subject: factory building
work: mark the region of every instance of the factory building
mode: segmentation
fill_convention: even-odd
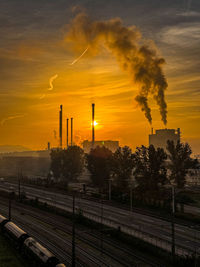
[[[155,148],[164,148],[162,149],[166,150],[167,142],[168,140],[172,141],[176,144],[179,139],[180,142],[180,128],[176,129],[178,130],[172,129],[160,129],[155,131],[155,133],[153,133],[153,129],[152,128],[152,132],[149,136],[149,145],[154,145]]]
[[[105,140],[107,141],[91,141],[85,140],[84,142],[83,140],[82,146],[83,144],[83,149],[85,153],[89,153],[91,149],[96,147],[99,146],[101,147],[104,146],[113,152],[115,152],[119,147],[119,141]]]
[[[106,140],[104,141],[96,141],[95,138],[95,105],[96,104],[92,103],[92,136],[92,141],[84,140],[82,144],[84,152],[87,153],[89,153],[91,149],[97,147],[97,146],[102,147],[104,147],[103,146],[107,148],[113,152],[115,152],[119,147],[119,141]]]
[[[199,168],[197,169],[189,169],[187,174],[186,175],[186,183],[189,185],[196,186],[200,186],[200,170]]]

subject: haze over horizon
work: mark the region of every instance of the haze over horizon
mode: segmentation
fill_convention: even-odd
[[[199,74],[200,64],[200,2],[196,0],[191,1],[181,0],[154,1],[142,0],[125,0],[95,1],[89,0],[69,1],[63,0],[51,1],[1,0],[0,5],[1,36],[0,51],[0,78],[1,84],[0,93],[1,97],[0,132],[0,144],[21,145],[33,149],[45,149],[49,140],[54,147],[59,144],[55,134],[58,130],[59,104],[63,105],[64,118],[74,118],[75,143],[79,144],[84,139],[91,140],[91,103],[96,103],[96,139],[103,140],[119,140],[121,145],[129,145],[132,149],[143,144],[148,146],[148,138],[151,128],[135,99],[139,89],[130,80],[127,73],[122,71],[113,55],[104,48],[92,58],[87,50],[78,61],[72,64],[82,54],[73,51],[65,41],[71,20],[75,17],[74,9],[85,12],[93,19],[100,21],[110,20],[114,18],[120,18],[126,27],[135,25],[142,34],[144,39],[151,40],[155,43],[159,55],[165,59],[166,63],[163,67],[168,86],[165,95],[168,108],[168,122],[166,127],[161,121],[159,109],[152,97],[150,97],[149,105],[152,112],[152,125],[153,129],[166,128],[180,128],[182,133],[182,140],[190,144],[194,153],[200,153],[200,78]],[[65,142],[65,122],[63,119],[64,131],[63,139]],[[84,52],[88,48],[83,45],[81,51]]]

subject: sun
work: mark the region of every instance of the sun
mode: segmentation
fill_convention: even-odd
[[[98,122],[94,121],[94,126],[97,126],[98,124]],[[93,124],[92,122],[91,125]]]

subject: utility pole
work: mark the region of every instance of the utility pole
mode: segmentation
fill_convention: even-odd
[[[172,212],[171,223],[172,237],[171,235],[172,239],[172,245],[171,249],[172,257],[173,265],[175,262],[175,232],[174,225],[175,209],[175,189],[173,185],[172,187]]]
[[[113,180],[109,179],[109,201],[111,201],[111,193],[112,187],[111,189],[112,185],[112,181]]]
[[[63,107],[64,106],[60,105],[59,118],[59,131],[60,145],[61,150],[62,148],[62,121],[63,111]]]
[[[132,213],[133,203],[133,193],[132,190],[133,192],[132,185],[131,183],[130,190],[130,210]]]
[[[69,133],[69,120],[67,117],[66,122],[66,133],[67,131],[66,135],[67,139],[66,140],[66,148],[68,148],[69,144],[68,145],[69,141],[68,139]]]
[[[21,197],[21,180],[20,179],[22,175],[21,176],[21,172],[20,175],[18,172],[18,197],[20,201]]]
[[[101,243],[100,241],[100,247],[101,255],[103,255],[103,200],[101,197],[101,226],[100,239]]]
[[[198,251],[196,244],[197,238],[197,234],[196,230],[198,230],[194,227],[196,226],[192,227],[192,226],[190,227],[194,229],[194,233],[195,247],[195,260],[194,267],[198,267],[197,264],[198,259],[197,258],[197,249]]]
[[[8,205],[9,203],[8,210],[8,219],[11,220],[11,192],[9,192],[9,201]]]
[[[75,193],[73,193],[73,217],[72,232],[72,267],[75,267]]]
[[[93,102],[92,107],[92,148],[94,148],[95,138],[95,128],[94,130],[95,126],[94,124],[95,112],[95,105]]]
[[[73,118],[71,118],[71,146],[73,146]]]
[[[9,214],[8,219],[11,220],[11,196],[9,196]]]

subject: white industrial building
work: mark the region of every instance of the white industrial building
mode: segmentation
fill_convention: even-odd
[[[158,146],[160,148],[164,148],[162,149],[166,150],[167,142],[168,140],[173,141],[176,145],[177,141],[180,141],[180,128],[176,129],[178,130],[172,129],[160,129],[155,131],[155,133],[153,133],[153,129],[152,128],[152,132],[149,136],[149,145],[153,145],[157,150]]]

